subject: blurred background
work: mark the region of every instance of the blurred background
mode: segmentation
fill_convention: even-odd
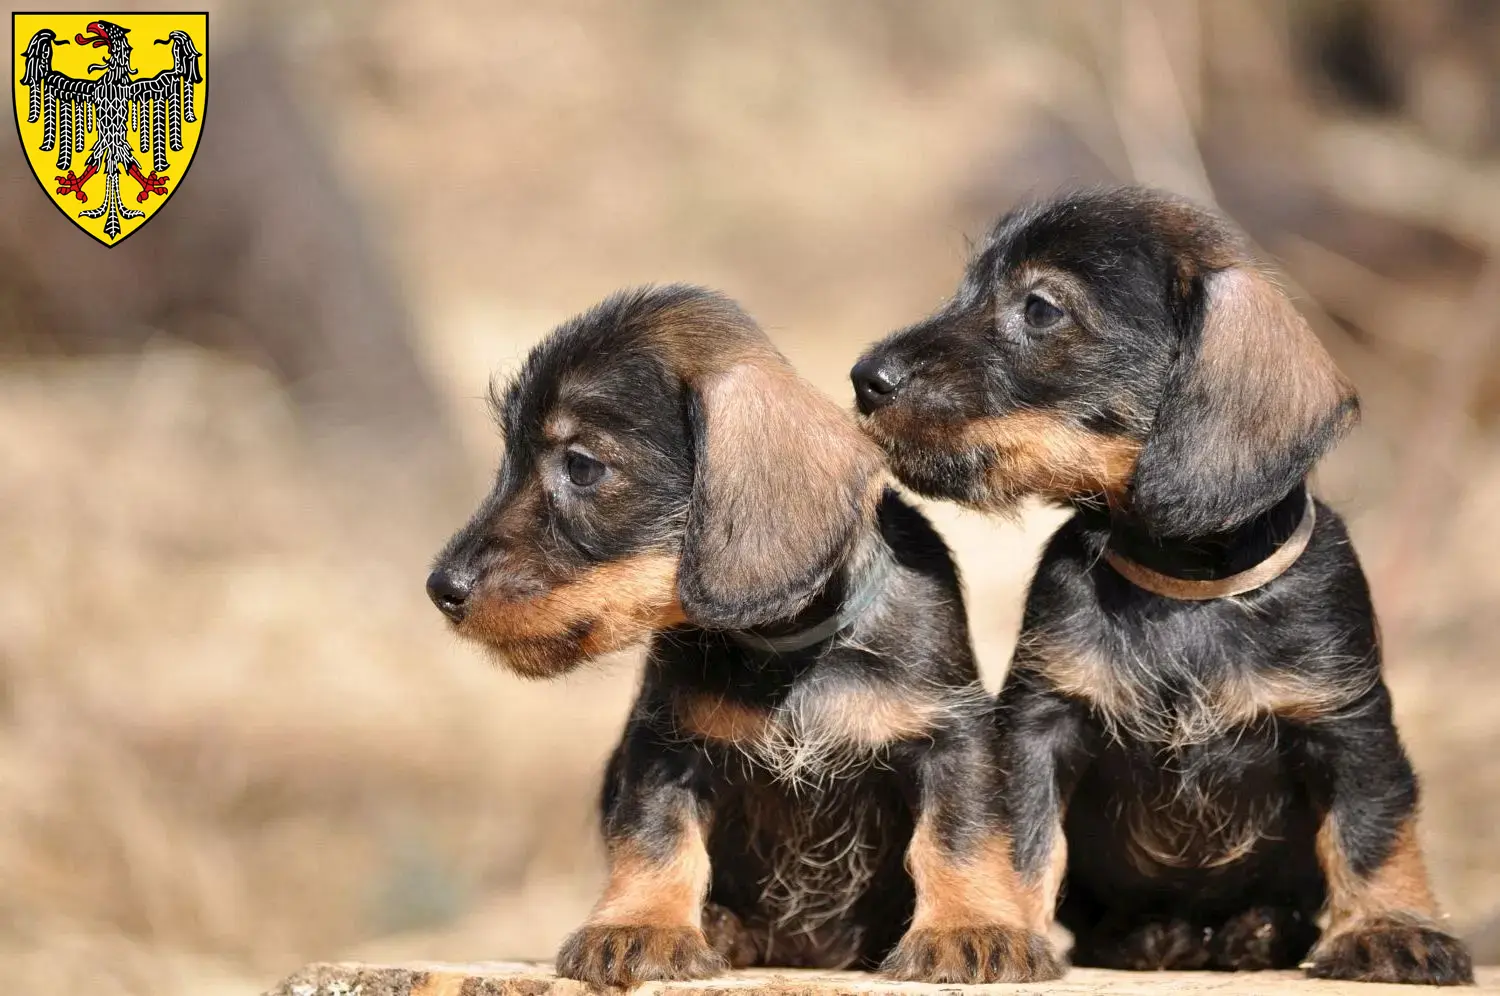
[[[1488,961],[1500,953],[1500,332],[1500,5],[1473,0],[1100,0],[1096,2],[478,2],[214,2],[205,133],[191,173],[160,218],[108,251],[56,216],[11,140],[0,140],[0,960],[10,992],[252,994],[311,959],[546,957],[592,903],[602,869],[592,816],[597,782],[637,679],[631,654],[550,687],[521,683],[452,638],[421,592],[428,559],[483,494],[500,446],[482,400],[492,373],[507,373],[550,326],[624,284],[685,279],[717,286],[743,301],[807,375],[847,404],[846,369],[865,343],[927,312],[954,287],[967,243],[1017,200],[1096,180],[1137,179],[1219,203],[1284,269],[1300,305],[1364,394],[1366,421],[1320,470],[1319,490],[1348,515],[1376,591],[1400,724],[1426,785],[1423,832],[1441,899]],[[992,687],[1004,673],[1026,576],[1059,513],[1038,509],[1005,523],[933,507],[965,570],[979,654]]]

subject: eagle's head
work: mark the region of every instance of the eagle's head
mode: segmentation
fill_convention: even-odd
[[[115,45],[125,42],[125,37],[128,33],[128,29],[112,22],[97,19],[86,26],[86,34],[79,34],[75,36],[75,42],[81,46],[104,47],[113,49]]]

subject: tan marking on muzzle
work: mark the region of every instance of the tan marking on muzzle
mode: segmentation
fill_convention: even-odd
[[[1136,441],[1083,428],[1056,414],[1039,411],[1024,411],[976,420],[964,426],[957,437],[960,445],[980,447],[993,454],[993,465],[989,473],[991,487],[1003,497],[1033,495],[1060,500],[1103,494],[1113,503],[1122,502],[1142,446]]]
[[[482,586],[468,616],[458,629],[464,636],[490,644],[504,653],[511,644],[524,652],[525,645],[562,639],[584,628],[577,645],[580,658],[594,657],[645,639],[653,632],[686,622],[676,594],[677,557],[663,553],[647,553],[600,565],[538,597],[524,600],[507,600],[486,595]]]

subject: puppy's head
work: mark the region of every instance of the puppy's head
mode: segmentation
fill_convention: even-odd
[[[1160,537],[1196,536],[1229,529],[1271,506],[1294,486],[1357,417],[1357,396],[1286,297],[1255,266],[1238,235],[1214,214],[1187,201],[1155,191],[1127,188],[1082,192],[1005,215],[971,260],[957,294],[939,312],[872,347],[851,371],[863,428],[886,449],[898,477],[922,493],[992,510],[1006,509],[1029,494],[1064,502],[1103,500],[1134,515]]]
[[[494,402],[507,444],[494,487],[473,518],[443,550],[428,581],[429,595],[461,634],[492,647],[507,665],[527,677],[549,677],[662,629],[686,623],[722,629],[745,628],[794,615],[826,585],[873,509],[884,470],[881,454],[836,406],[799,378],[750,318],[724,297],[692,287],[672,287],[619,294],[555,330],[532,351],[519,375]]]

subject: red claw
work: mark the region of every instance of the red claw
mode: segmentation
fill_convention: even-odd
[[[153,192],[165,198],[168,193],[166,182],[171,178],[167,175],[158,176],[154,169],[149,176],[142,175],[137,167],[133,165],[128,170],[129,174],[141,185],[142,189],[136,198],[138,203],[145,203]]]
[[[91,174],[87,173],[82,177],[78,177],[70,170],[66,177],[56,175],[55,180],[60,184],[55,191],[60,195],[74,194],[80,202],[86,203],[88,199],[87,195],[82,188],[83,184],[90,178]]]

